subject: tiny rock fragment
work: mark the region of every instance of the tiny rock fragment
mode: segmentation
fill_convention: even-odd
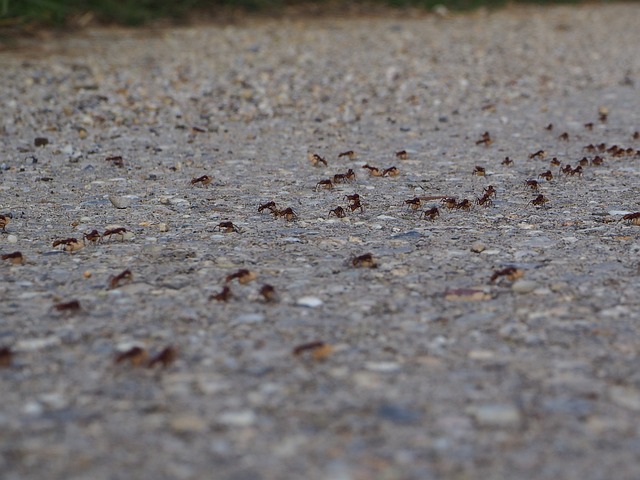
[[[218,422],[229,427],[246,427],[250,426],[256,422],[256,415],[253,411],[249,410],[242,411],[235,411],[223,412],[217,419]]]
[[[518,409],[511,405],[493,404],[470,407],[469,412],[480,427],[511,427],[518,426],[521,421],[521,415]]]
[[[316,297],[310,296],[305,296],[300,298],[296,301],[296,305],[311,308],[315,308],[322,305],[323,301],[320,299]]]
[[[158,226],[158,230],[161,232],[168,232],[169,230],[169,228],[167,224],[165,223],[159,223]]]
[[[483,252],[486,248],[485,244],[481,242],[476,242],[472,244],[471,249],[472,252],[477,253]]]
[[[519,280],[514,282],[511,288],[516,293],[522,294],[526,294],[531,292],[535,290],[538,286],[537,282],[528,280]]]
[[[129,207],[131,204],[131,199],[123,196],[119,196],[111,195],[110,197],[109,195],[109,200],[115,208],[121,209],[125,209]]]
[[[179,434],[196,433],[202,433],[207,431],[208,427],[206,420],[204,418],[191,414],[179,414],[171,419],[169,423],[172,430]]]

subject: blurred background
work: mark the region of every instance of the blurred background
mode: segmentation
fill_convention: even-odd
[[[490,8],[498,8],[514,4],[535,4],[580,3],[580,0],[369,0],[365,1],[325,0],[314,1],[304,0],[0,0],[0,26],[11,27],[21,26],[28,29],[29,26],[72,27],[80,28],[96,24],[137,26],[152,23],[183,24],[192,22],[196,19],[213,20],[252,14],[274,16],[280,16],[310,13],[367,13],[385,8],[433,10],[440,11],[473,10],[481,7]]]

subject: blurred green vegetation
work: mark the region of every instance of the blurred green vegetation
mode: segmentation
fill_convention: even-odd
[[[562,3],[580,3],[580,0],[370,0],[366,1],[328,0],[311,1],[307,0],[0,0],[0,24],[26,24],[33,23],[57,26],[70,24],[81,25],[85,22],[93,21],[126,25],[140,25],[158,19],[168,19],[176,23],[187,19],[195,12],[214,14],[222,10],[242,10],[261,13],[276,13],[289,6],[312,6],[316,10],[325,6],[333,8],[344,6],[362,5],[363,11],[366,11],[366,5],[380,5],[394,7],[414,7],[430,9],[437,5],[443,5],[452,10],[468,10],[484,6],[495,8],[515,3],[543,4]]]

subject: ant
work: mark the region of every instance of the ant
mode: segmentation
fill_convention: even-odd
[[[258,212],[260,213],[264,211],[266,209],[270,210],[270,212],[275,214],[278,210],[276,205],[274,201],[270,201],[264,204],[263,204],[258,207]]]
[[[485,177],[486,175],[486,169],[483,167],[479,166],[475,166],[474,171],[473,169],[472,175],[480,177]]]
[[[110,240],[113,235],[119,236],[120,238],[118,239],[122,240],[124,239],[124,235],[123,234],[127,232],[126,228],[122,227],[121,227],[116,228],[107,230],[103,233],[102,238],[109,237]]]
[[[228,283],[237,278],[240,284],[246,284],[256,279],[258,274],[247,269],[239,269],[239,270],[229,275],[225,279],[225,283]]]
[[[600,107],[598,112],[599,114],[598,118],[601,123],[606,123],[607,121],[609,112],[607,108],[605,107]]]
[[[287,207],[286,209],[280,210],[275,213],[276,216],[280,217],[284,217],[287,221],[291,221],[297,218],[297,216],[294,211],[291,207]]]
[[[211,300],[221,301],[226,302],[232,297],[231,288],[227,285],[223,286],[223,287],[221,292],[214,294],[213,294],[208,298]]]
[[[502,165],[509,166],[513,165],[513,160],[509,158],[511,157],[505,157],[505,158],[501,163]]]
[[[54,304],[53,307],[56,310],[60,312],[66,311],[71,312],[79,311],[81,308],[80,302],[77,300],[71,300],[71,301]]]
[[[528,157],[530,159],[534,159],[538,158],[543,159],[547,156],[547,152],[543,150],[539,150],[539,151],[529,154]]]
[[[446,208],[451,209],[452,209],[457,207],[457,199],[454,197],[446,197],[441,200],[441,202]]]
[[[346,157],[352,160],[355,158],[356,158],[356,154],[353,150],[350,150],[343,152],[338,155],[338,158]]]
[[[589,165],[589,159],[587,157],[583,157],[579,162],[580,167],[581,166],[585,166]]]
[[[481,139],[475,142],[477,146],[478,145],[484,144],[486,146],[490,146],[493,142],[493,141],[488,131],[482,134]]]
[[[458,209],[466,211],[470,211],[472,207],[472,203],[467,199],[463,199],[463,200],[456,204],[455,208]]]
[[[554,166],[560,167],[561,165],[560,159],[559,161],[557,158],[558,157],[553,157],[551,161],[550,162],[550,166]]]
[[[483,189],[484,195],[485,196],[489,197],[494,196],[494,198],[497,194],[495,189],[493,185],[490,185]]]
[[[216,228],[225,233],[241,233],[241,232],[240,228],[239,228],[230,221],[225,221],[220,223],[214,228]]]
[[[334,186],[332,181],[329,179],[325,179],[320,181],[316,184],[315,191],[317,192],[319,188],[321,188],[329,190],[333,189]]]
[[[423,213],[423,217],[432,221],[436,219],[435,218],[440,216],[439,210],[438,208],[434,206]]]
[[[324,342],[320,341],[315,341],[307,343],[295,347],[293,350],[293,355],[298,356],[305,352],[310,350],[312,351],[316,350],[321,349],[327,346]]]
[[[371,253],[367,253],[356,257],[352,259],[352,265],[357,268],[376,268],[377,265]]]
[[[604,160],[603,158],[599,156],[595,156],[591,161],[591,164],[595,166],[599,166],[603,164]]]
[[[6,231],[6,226],[10,223],[12,216],[11,214],[7,215],[0,215],[0,229],[1,227],[3,231]]]
[[[339,206],[333,209],[329,212],[329,216],[334,215],[338,218],[342,218],[346,217],[346,213],[343,207]]]
[[[583,169],[581,165],[579,165],[575,167],[575,168],[568,172],[568,175],[574,176],[577,175],[580,177],[581,177],[583,173]]]
[[[524,275],[524,271],[520,269],[513,267],[507,267],[501,270],[494,271],[490,279],[490,282],[494,282],[500,277],[505,277],[509,280],[512,281],[516,280],[520,278]]]
[[[563,132],[558,138],[560,140],[564,141],[568,141],[569,139],[569,134],[567,132]]]
[[[359,194],[355,193],[351,195],[345,195],[343,198],[347,199],[350,202],[356,202],[360,201],[360,198]]]
[[[272,285],[266,284],[261,287],[261,288],[259,292],[262,296],[264,298],[265,302],[273,302],[277,300],[277,294],[274,287]]]
[[[407,200],[404,201],[405,204],[409,206],[412,210],[416,210],[421,206],[422,202],[420,198],[419,197],[415,197],[415,198]]]
[[[357,200],[350,203],[349,207],[352,212],[353,212],[359,208],[362,214],[364,211],[364,209],[360,201],[361,200]]]
[[[139,346],[135,346],[127,350],[118,354],[115,359],[115,363],[117,364],[128,361],[134,366],[139,366],[146,362],[148,358],[147,350]]]
[[[105,161],[109,162],[113,162],[113,165],[119,168],[123,168],[124,166],[123,157],[121,156],[110,156],[105,159]]]
[[[590,131],[592,131],[594,126],[593,122],[589,122],[584,124],[584,128]]]
[[[639,140],[640,138],[640,131],[635,131],[632,136],[633,140]]]
[[[383,175],[383,173],[378,167],[374,167],[367,164],[366,164],[361,167],[362,168],[369,170],[370,175],[378,177]]]
[[[65,239],[60,239],[53,242],[53,248],[63,245],[63,250],[68,252],[72,252],[77,251],[85,247],[84,242],[80,242],[75,238],[67,238]]]
[[[100,233],[95,229],[90,232],[83,235],[83,240],[87,241],[94,242],[94,243],[100,241],[101,237]]]
[[[171,346],[167,346],[161,351],[149,360],[147,367],[152,369],[156,364],[160,364],[164,368],[168,367],[170,364],[174,362],[177,356],[177,350]]]
[[[349,182],[355,180],[355,173],[352,169],[348,169],[346,173],[334,175],[333,180],[334,183],[338,183]]]
[[[383,170],[382,176],[387,176],[394,177],[399,175],[400,174],[400,170],[395,166],[393,166]]]
[[[115,276],[110,279],[109,286],[112,290],[116,288],[121,284],[119,283],[125,281],[127,282],[131,282],[133,278],[132,272],[128,269]]]
[[[408,152],[405,150],[402,150],[395,152],[395,157],[401,160],[407,160],[408,158]]]
[[[315,153],[311,154],[309,154],[309,158],[313,166],[320,166],[321,164],[325,166],[325,167],[329,165],[328,164],[326,160],[319,155]]]
[[[554,126],[553,125],[551,122],[550,124],[549,124],[544,128],[548,131],[552,131]]]
[[[195,178],[192,179],[191,182],[192,185],[201,184],[205,186],[211,183],[213,179],[209,176],[207,175],[202,175],[202,176]]]
[[[486,194],[476,199],[476,204],[480,206],[483,206],[488,207],[492,205],[493,205],[493,201],[491,200],[489,195]]]
[[[21,252],[17,251],[12,253],[7,254],[3,254],[0,258],[3,260],[10,260],[12,264],[16,265],[20,265],[24,262],[24,258]]]
[[[548,198],[541,194],[540,194],[534,199],[527,203],[535,206],[539,206],[544,207],[547,202],[549,201]]]
[[[551,171],[552,170],[548,170],[544,172],[543,172],[538,175],[538,178],[542,178],[546,180],[546,181],[550,181],[553,179],[553,175]]]
[[[531,179],[525,182],[525,186],[528,186],[531,190],[536,191],[538,190],[539,186],[539,182],[535,180]]]
[[[0,350],[0,368],[7,368],[11,367],[14,353],[13,352],[10,347],[1,347]]]
[[[626,221],[628,225],[629,224],[640,225],[640,212],[637,212],[633,213],[627,214],[623,216],[622,220]]]

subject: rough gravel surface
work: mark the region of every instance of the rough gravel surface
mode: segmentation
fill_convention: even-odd
[[[597,6],[515,9],[450,16],[252,20],[232,25],[146,31],[91,30],[58,39],[19,42],[20,48],[0,54],[0,223],[0,254],[22,253],[0,261],[0,472],[3,479],[399,479],[635,479],[640,451],[640,326],[639,227],[632,214],[640,209],[640,54],[640,8],[631,3]],[[469,199],[469,208],[448,208],[442,197]],[[475,202],[491,184],[496,191],[482,207]],[[272,200],[279,215],[258,208]],[[358,209],[344,197],[360,194]],[[436,206],[440,216],[423,214]],[[538,192],[524,182],[538,181]],[[550,169],[553,179],[538,177]]]

